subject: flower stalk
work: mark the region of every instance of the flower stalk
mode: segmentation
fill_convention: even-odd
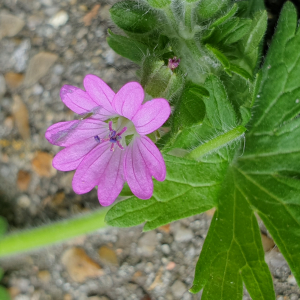
[[[0,239],[0,258],[30,250],[35,249],[56,243],[81,235],[86,234],[105,227],[106,225],[105,221],[105,216],[108,210],[109,209],[102,208],[87,214],[82,214],[73,218],[66,220],[39,227],[34,229],[21,231],[9,234]]]

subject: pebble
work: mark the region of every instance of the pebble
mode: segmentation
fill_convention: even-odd
[[[114,250],[107,246],[103,246],[99,248],[98,253],[100,257],[101,261],[103,261],[104,264],[113,265],[117,266],[118,264],[118,259],[116,254]]]
[[[54,15],[56,16],[54,16],[49,20],[49,24],[53,26],[55,28],[57,28],[66,24],[69,18],[68,14],[64,11],[59,11],[59,12]]]
[[[31,47],[31,45],[30,40],[26,39],[27,40],[22,41],[20,45],[18,47],[13,53],[11,58],[15,71],[21,73],[19,72],[24,72],[27,66],[29,55],[29,51]]]
[[[264,234],[261,234],[263,248],[265,252],[267,252],[271,250],[275,245],[274,241],[270,238]]]
[[[54,169],[52,165],[53,155],[50,154],[45,152],[39,151],[35,154],[35,155],[31,163],[32,167],[32,168],[39,176],[44,177],[48,177],[48,178],[52,177],[56,175],[56,169]]]
[[[184,226],[178,226],[175,230],[174,235],[175,241],[180,243],[182,242],[186,242],[191,241],[194,236],[194,235],[191,229],[183,227]]]
[[[13,99],[13,104],[12,109],[15,122],[17,126],[17,128],[21,136],[24,140],[28,140],[30,136],[29,119],[29,115],[27,107],[23,102],[20,96],[14,94]]]
[[[63,254],[61,260],[71,278],[75,281],[81,283],[85,281],[89,278],[93,278],[98,277],[104,274],[104,272],[100,266],[87,255],[85,251],[81,248],[74,247],[66,250]]]
[[[26,195],[23,195],[19,196],[17,200],[18,204],[21,208],[27,208],[29,207],[31,203],[30,198]]]
[[[22,83],[24,79],[24,75],[19,73],[9,72],[5,74],[5,81],[9,89],[13,90],[18,88]]]
[[[171,250],[169,245],[167,244],[163,244],[161,247],[162,252],[165,254],[170,254]]]
[[[58,58],[59,57],[55,54],[47,52],[40,52],[30,59],[26,72],[24,81],[24,85],[27,86],[31,86],[36,83],[44,76],[46,75],[49,70]]]
[[[0,99],[3,97],[6,92],[6,87],[5,80],[2,74],[0,74]]]
[[[5,37],[12,37],[14,36],[21,31],[22,28],[24,27],[25,23],[22,19],[16,16],[10,14],[4,13],[0,13],[0,40]]]
[[[183,294],[185,293],[187,289],[185,285],[180,280],[176,280],[171,287],[171,290],[173,294],[176,299],[182,299]]]
[[[293,285],[297,285],[297,283],[294,275],[292,274],[293,275],[289,275],[287,280],[289,284]]]
[[[28,172],[24,170],[19,170],[18,174],[17,175],[17,185],[19,190],[22,191],[27,191],[29,184],[31,180],[31,174]]]
[[[290,296],[290,300],[297,300],[300,298],[295,294],[291,294]]]
[[[143,234],[143,236],[139,239],[138,244],[138,250],[141,255],[148,257],[152,256],[156,247],[158,243],[155,231],[151,231]]]

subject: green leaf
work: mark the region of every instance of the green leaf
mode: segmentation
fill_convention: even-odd
[[[233,16],[234,16],[238,9],[238,7],[236,3],[234,3],[234,4],[230,10],[223,16],[216,20],[210,27],[210,28],[218,26],[224,23]]]
[[[272,134],[274,130],[286,122],[292,119],[298,115],[300,111],[300,88],[299,84],[300,68],[299,56],[300,33],[299,28],[296,32],[297,26],[297,14],[293,5],[288,1],[281,14],[277,29],[264,64],[262,75],[261,89],[256,98],[256,109],[251,124],[251,131],[257,134],[268,133]]]
[[[146,0],[150,6],[152,6],[154,8],[163,8],[171,4],[171,0]]]
[[[157,19],[155,14],[152,10],[145,6],[140,3],[129,0],[121,1],[114,4],[110,10],[111,17],[114,23],[122,29],[129,32],[136,33],[146,33],[153,30],[157,25]]]
[[[231,31],[226,37],[224,43],[225,45],[229,45],[235,43],[248,33],[251,27],[252,21],[251,19],[239,19],[239,23],[237,25],[234,29],[234,31]]]
[[[163,182],[154,181],[154,192],[152,198],[146,201],[133,197],[116,204],[110,209],[106,216],[106,221],[110,226],[127,227],[134,226],[145,222],[144,231],[148,231],[178,219],[198,214],[212,208],[216,205],[215,199],[220,187],[220,180],[224,171],[229,163],[224,162],[219,164],[209,163],[198,163],[193,161],[167,155],[164,156],[168,172],[166,180]]]
[[[250,31],[243,39],[242,44],[243,42],[243,50],[244,54],[248,54],[256,50],[259,45],[260,42],[265,34],[267,25],[267,12],[265,11],[260,11],[256,13],[255,13],[251,26]]]
[[[222,65],[225,72],[231,77],[232,75],[230,69],[230,63],[226,56],[217,49],[208,44],[205,44],[206,47],[210,52]]]
[[[177,131],[183,128],[202,123],[205,116],[205,106],[203,100],[203,93],[207,95],[208,91],[201,87],[194,84],[190,84],[184,88],[176,106],[176,108],[173,114],[173,131],[175,127]]]
[[[114,34],[111,30],[108,30],[109,36],[107,37],[107,41],[109,45],[115,52],[124,57],[129,59],[134,62],[138,64],[141,64],[143,59],[147,54],[149,50],[147,46],[133,39],[123,36]]]
[[[260,232],[255,215],[251,208],[248,198],[241,190],[236,183],[236,178],[234,173],[231,169],[228,173],[223,183],[219,201],[218,208],[215,214],[197,264],[195,278],[191,292],[196,293],[203,289],[202,300],[215,299],[241,300],[243,295],[243,281],[249,293],[253,300],[259,299],[270,300],[275,300],[275,294],[273,288],[272,278],[267,265],[264,260],[264,253],[261,241]]]
[[[0,287],[0,299],[3,300],[9,300],[11,299],[9,294],[5,288],[1,286]]]
[[[214,16],[219,12],[226,6],[227,6],[230,1],[228,0],[202,0],[198,8],[198,13],[200,18],[202,19],[206,19],[210,18]]]
[[[242,299],[242,281],[253,300],[264,299],[275,299],[271,277],[264,260],[259,230],[254,212],[260,216],[281,252],[288,262],[297,282],[300,282],[300,175],[300,118],[297,117],[300,111],[294,100],[299,94],[299,89],[293,78],[300,76],[300,54],[297,47],[299,42],[297,27],[296,8],[288,1],[282,11],[277,30],[263,68],[261,85],[249,131],[245,137],[245,149],[243,153],[235,158],[227,170],[226,176],[219,194],[219,203],[196,268],[194,284],[191,292],[198,292],[204,287],[202,299]],[[281,73],[272,72],[270,66],[276,68],[282,65],[286,66]],[[282,84],[282,75],[286,84]],[[271,83],[275,91],[271,91]]]

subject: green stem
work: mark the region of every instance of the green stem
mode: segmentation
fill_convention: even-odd
[[[43,226],[30,230],[26,230],[10,234],[0,239],[0,258],[21,252],[41,247],[55,243],[97,230],[106,226],[104,219],[107,211],[107,209],[100,209],[91,213],[82,215],[66,220]]]
[[[246,128],[242,126],[238,126],[232,130],[225,133],[213,139],[206,143],[199,146],[186,155],[186,159],[187,158],[198,160],[204,155],[225,145],[243,135],[246,130]]]

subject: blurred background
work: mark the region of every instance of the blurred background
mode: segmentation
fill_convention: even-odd
[[[9,223],[9,232],[36,227],[100,207],[95,190],[85,195],[76,195],[72,190],[71,182],[74,172],[59,172],[52,168],[52,158],[60,149],[48,143],[43,134],[50,125],[60,121],[71,120],[77,117],[60,101],[59,92],[62,85],[67,84],[83,87],[82,82],[85,74],[94,74],[100,77],[116,91],[127,82],[137,80],[135,74],[136,66],[114,53],[106,44],[107,28],[114,28],[109,18],[109,9],[115,1],[73,0],[0,0],[0,213]],[[5,271],[1,284],[7,288],[12,299],[21,300],[119,300],[128,299],[145,300],[182,299],[186,300],[201,299],[201,293],[193,296],[187,291],[192,284],[195,266],[210,224],[213,210],[204,214],[170,224],[148,233],[142,233],[142,226],[127,229],[107,228],[86,236],[80,237],[58,245],[0,260],[0,265]],[[266,257],[274,278],[276,293],[280,300],[300,300],[300,292],[288,266],[260,221]],[[275,22],[282,1],[268,1],[276,10],[269,12],[270,22]],[[250,299],[245,290],[244,300]]]

